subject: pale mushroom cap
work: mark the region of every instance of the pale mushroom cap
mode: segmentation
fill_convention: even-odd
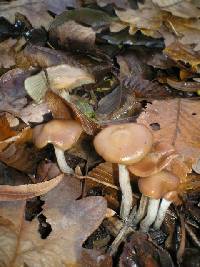
[[[149,152],[152,146],[153,138],[151,133],[147,127],[141,124],[133,123],[125,123],[127,124],[111,125],[104,129],[98,134],[96,136],[94,140],[94,145],[97,152],[103,157],[105,161],[115,163],[124,164],[126,165],[138,162]]]
[[[150,176],[146,178],[140,178],[138,182],[138,184],[140,192],[146,196],[156,199],[160,199],[160,198],[164,197],[165,194],[171,191],[176,191],[179,185],[180,181],[178,177],[167,171],[162,171],[158,173]]]
[[[76,121],[72,120],[53,120],[45,124],[37,126],[33,129],[33,140],[36,146],[36,147],[41,148],[45,146],[49,143],[50,143],[64,151],[70,148],[76,143],[80,136],[82,132],[82,127],[80,123]]]

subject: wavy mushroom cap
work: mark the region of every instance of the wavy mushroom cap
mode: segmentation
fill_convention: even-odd
[[[158,173],[157,173],[146,178],[140,178],[138,182],[138,185],[140,192],[146,196],[156,199],[159,199],[165,196],[168,192],[175,191],[176,191],[179,185],[180,181],[180,179],[176,176],[170,172],[166,171],[162,171]]]
[[[128,170],[133,174],[139,177],[147,177],[154,174],[159,172],[166,168],[171,162],[172,160],[178,156],[175,152],[175,150],[172,145],[160,142],[153,145],[151,152],[146,155],[142,160],[137,163],[128,166]]]
[[[127,124],[111,125],[104,129],[98,134],[96,136],[94,140],[94,145],[97,152],[103,157],[105,161],[109,162],[122,164],[126,164],[126,165],[135,163],[141,160],[151,149],[153,141],[152,135],[149,129],[145,126],[141,124],[133,123],[125,123]]]
[[[79,122],[72,120],[53,120],[45,124],[36,126],[33,130],[33,140],[37,148],[42,148],[48,144],[49,143],[50,143],[59,148],[63,150],[66,150],[70,148],[76,143],[80,136],[83,130],[81,125]]]

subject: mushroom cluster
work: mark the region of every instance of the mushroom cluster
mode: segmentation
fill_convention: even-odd
[[[102,157],[105,161],[113,163],[117,163],[119,168],[119,182],[122,193],[122,198],[120,211],[120,215],[123,220],[126,220],[129,214],[132,207],[132,189],[131,189],[129,173],[127,167],[127,166],[138,162],[147,155],[150,151],[152,146],[153,138],[151,133],[145,125],[134,123],[126,123],[124,124],[112,125],[107,127],[97,134],[94,140],[94,145],[96,150]]]
[[[169,165],[173,159],[177,157],[174,148],[168,144],[160,143],[153,144],[153,138],[150,130],[144,125],[136,123],[126,123],[124,124],[112,125],[107,127],[97,134],[94,140],[94,145],[96,150],[102,157],[105,161],[118,164],[119,170],[119,182],[122,194],[122,198],[120,211],[120,215],[123,220],[126,220],[132,208],[132,191],[130,183],[129,172],[139,177],[138,184],[139,189],[142,194],[139,207],[133,223],[136,225],[140,222],[140,228],[142,232],[147,232],[150,226],[154,223],[154,228],[159,229],[165,217],[166,212],[171,203],[177,196],[177,189],[180,183],[179,178],[169,171],[165,170]]]

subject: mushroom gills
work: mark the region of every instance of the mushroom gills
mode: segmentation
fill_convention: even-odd
[[[68,166],[68,165],[65,159],[64,152],[64,151],[59,148],[55,146],[54,145],[55,153],[58,165],[60,169],[63,173],[70,174],[74,174],[74,170]]]
[[[164,197],[161,201],[157,215],[156,219],[154,223],[154,224],[153,228],[157,230],[160,229],[161,226],[164,220],[165,216],[166,213],[168,209],[172,202],[173,201],[166,200]]]
[[[160,200],[161,199],[157,199],[149,198],[149,201],[147,209],[147,214],[145,218],[141,221],[140,225],[140,229],[141,231],[146,233],[147,232],[148,232],[150,226],[152,225],[156,218],[158,212]]]

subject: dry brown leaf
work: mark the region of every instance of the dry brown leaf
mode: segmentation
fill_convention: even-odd
[[[132,7],[130,6],[130,2],[127,0],[97,0],[97,4],[101,7],[106,7],[104,6],[112,4],[118,8],[122,8],[123,9]]]
[[[50,29],[49,35],[52,40],[58,42],[59,46],[63,47],[69,50],[72,49],[74,50],[79,49],[83,50],[87,49],[91,49],[94,47],[96,34],[94,30],[90,27],[86,27],[79,24],[72,20],[65,22],[57,27]]]
[[[88,135],[92,135],[96,134],[100,127],[95,121],[89,118],[81,111],[78,108],[73,102],[73,101],[67,103],[68,105],[72,110],[75,117],[81,124],[84,130]]]
[[[188,64],[190,65],[191,71],[198,72],[200,72],[199,66],[200,62],[200,53],[198,52],[194,52],[190,47],[180,44],[182,43],[177,42],[173,43],[164,49],[164,54],[165,54],[170,58],[178,63],[179,62],[181,62],[185,64],[185,65]]]
[[[162,9],[157,5],[154,5],[151,0],[146,0],[144,4],[139,4],[139,9],[134,10],[129,8],[124,11],[116,10],[116,13],[120,20],[124,22],[129,23],[130,27],[129,32],[134,35],[137,30],[140,30],[143,34],[152,36],[153,37],[163,37],[166,46],[173,42],[177,40],[183,44],[188,44],[195,45],[194,50],[198,51],[200,48],[199,41],[200,43],[200,23],[198,19],[200,15],[200,10],[194,5],[185,1],[180,1],[182,2],[175,5],[169,6]]]
[[[157,6],[152,6],[152,4],[150,1],[146,1],[144,5],[139,5],[139,9],[133,10],[135,9],[117,10],[115,11],[117,16],[119,17],[121,21],[125,22],[130,24],[130,28],[129,33],[134,34],[138,29],[145,30],[146,30],[146,34],[148,31],[148,35],[155,36],[153,37],[158,37],[158,33],[157,32],[160,28],[162,24],[162,14]]]
[[[50,113],[50,111],[48,107],[47,103],[39,103],[41,104],[30,103],[30,104],[21,110],[18,116],[22,120],[28,125],[31,123],[42,123],[45,115]]]
[[[47,91],[45,97],[45,102],[46,102],[48,107],[52,114],[55,119],[63,119],[67,120],[71,118],[71,112],[70,110],[64,102],[64,100],[54,93],[50,91]]]
[[[10,113],[15,115],[19,114],[19,112],[27,103],[26,95],[27,95],[25,90],[24,87],[24,82],[26,78],[30,76],[33,72],[34,71],[26,70],[27,71],[17,68],[19,69],[13,69],[9,71],[0,77],[0,111],[5,111],[10,112]]]
[[[11,129],[10,125],[7,119],[5,114],[1,115],[0,116],[0,130],[1,128],[0,135],[0,142],[6,139],[14,136],[17,135],[17,132]]]
[[[23,171],[27,173],[33,173],[36,167],[37,161],[38,151],[32,144],[31,146],[32,136],[32,130],[30,127],[26,127],[21,131],[15,133],[15,135],[8,138],[2,141],[0,141],[0,160],[8,165],[21,171]]]
[[[173,100],[154,101],[150,104],[148,104],[146,109],[138,118],[137,122],[145,124],[152,132],[154,137],[154,142],[158,141],[173,145],[178,153],[181,155],[186,162],[192,161],[196,162],[200,156],[200,126],[199,122],[200,118],[200,107],[199,102],[195,100],[181,99],[171,99]]]
[[[24,221],[24,207],[25,203],[21,201],[15,202],[4,202],[0,203],[1,216],[0,227],[0,236],[1,244],[5,245],[0,247],[0,252],[2,265],[6,267],[11,265],[17,267],[26,265],[30,267],[41,266],[56,267],[68,266],[66,267],[74,266],[81,267],[81,255],[84,250],[81,245],[87,238],[100,224],[106,213],[106,201],[101,197],[89,197],[81,200],[75,201],[81,192],[79,182],[72,177],[66,177],[60,184],[44,197],[45,203],[44,209],[44,214],[47,218],[47,222],[51,224],[52,230],[47,239],[41,239],[38,232],[38,224],[36,220],[30,222]]]
[[[68,54],[62,52],[58,50],[50,49],[50,48],[33,45],[27,45],[23,51],[17,55],[16,61],[18,66],[20,67],[24,67],[31,66],[43,68],[49,67],[66,63],[67,64],[73,65],[77,64],[72,56]]]
[[[118,193],[118,182],[115,178],[119,177],[118,176],[118,172],[117,167],[116,165],[114,169],[114,165],[111,163],[106,162],[100,164],[96,167],[91,170],[88,174],[88,179],[86,179],[85,184],[85,191],[90,194],[90,190],[94,190],[95,188],[96,187],[101,189],[104,196],[107,199],[109,207],[115,210],[119,208]],[[95,183],[95,181],[90,179],[89,177],[97,179]]]
[[[15,19],[15,13],[18,12],[26,16],[31,23],[33,27],[38,28],[42,26],[44,26],[47,30],[50,24],[53,19],[54,18],[50,16],[47,11],[48,9],[48,1],[44,1],[44,0],[40,1],[36,0],[32,1],[33,0],[16,0],[18,1],[5,2],[1,2],[0,5],[0,16],[2,16],[6,18],[12,23],[14,23]]]
[[[164,7],[162,7],[162,9],[167,11],[174,15],[175,16],[184,18],[188,19],[189,18],[199,18],[200,16],[200,11],[197,7],[194,2],[192,4],[191,1],[169,0],[165,0],[163,1],[155,1],[158,2],[162,2],[169,3]],[[172,4],[170,4],[170,2],[175,2]],[[155,2],[154,0],[153,2]]]
[[[34,184],[28,184],[15,186],[5,185],[0,185],[0,201],[24,200],[35,197],[35,196],[39,196],[44,194],[51,190],[60,183],[63,178],[63,176],[62,174],[48,181],[43,182]]]
[[[0,43],[0,55],[1,53],[0,62],[0,67],[3,68],[10,68],[10,67],[15,65],[15,56],[14,58],[15,52],[14,54],[13,48],[17,42],[17,40],[15,39],[10,38]]]

